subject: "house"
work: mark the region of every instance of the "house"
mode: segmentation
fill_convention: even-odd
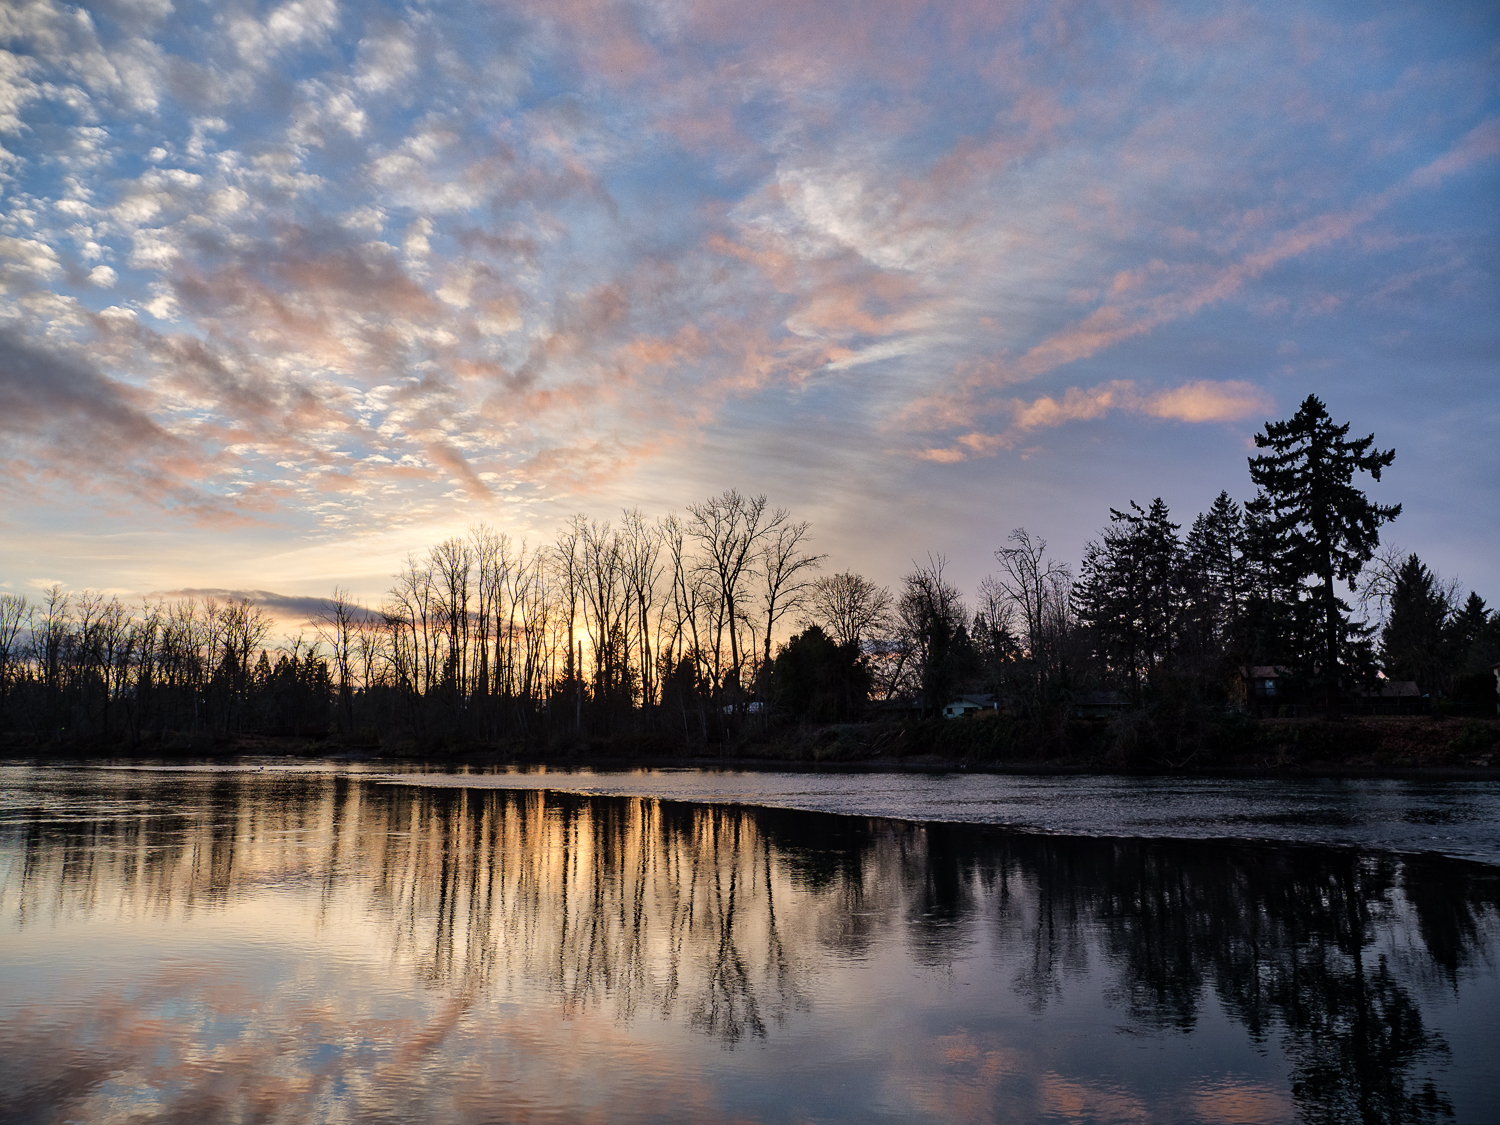
[[[1074,718],[1104,718],[1128,710],[1131,705],[1131,699],[1126,693],[1118,691],[1095,691],[1076,695],[1072,700],[1071,711]]]
[[[1421,691],[1416,682],[1407,680],[1398,681],[1381,678],[1376,689],[1362,692],[1358,701],[1360,712],[1377,715],[1412,715],[1428,713],[1430,701]]]
[[[1237,709],[1260,713],[1275,709],[1279,704],[1291,702],[1286,697],[1286,685],[1283,680],[1287,670],[1279,666],[1242,666],[1237,677],[1228,684],[1232,703]]]
[[[994,695],[963,695],[944,706],[943,717],[950,719],[977,714],[982,711],[999,711],[999,703]]]
[[[1281,677],[1282,669],[1276,666],[1252,666],[1242,670],[1247,696],[1252,700],[1274,700],[1278,694],[1278,681]]]
[[[869,704],[866,710],[866,715],[875,719],[887,721],[920,720],[925,716],[925,698],[919,694],[915,696],[900,696],[875,701]]]

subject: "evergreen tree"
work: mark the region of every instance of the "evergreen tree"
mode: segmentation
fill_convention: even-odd
[[[1452,614],[1448,627],[1448,636],[1459,670],[1470,673],[1487,672],[1500,658],[1500,612],[1490,613],[1483,598],[1472,590],[1463,607]]]
[[[840,644],[825,634],[818,625],[810,625],[803,632],[792,637],[780,650],[771,665],[770,680],[772,698],[780,710],[795,719],[817,722],[844,721],[854,717],[868,700],[873,684],[868,665],[857,643]]]
[[[1381,634],[1382,666],[1389,679],[1415,681],[1424,693],[1438,694],[1451,659],[1446,629],[1449,607],[1432,573],[1413,553],[1407,559],[1397,576],[1391,596],[1389,616]]]
[[[1472,590],[1464,606],[1451,614],[1446,631],[1447,647],[1452,659],[1452,695],[1455,700],[1473,705],[1493,705],[1496,701],[1496,684],[1492,669],[1500,659],[1500,612],[1490,613],[1483,598]],[[1445,693],[1450,685],[1445,684]]]
[[[1297,617],[1301,608],[1296,581],[1286,560],[1287,547],[1277,533],[1279,515],[1269,497],[1261,494],[1244,506],[1244,526],[1246,598],[1241,625],[1240,641],[1246,665],[1284,666],[1292,663],[1299,631]]]
[[[1103,531],[1100,542],[1088,544],[1077,591],[1080,616],[1093,635],[1096,652],[1108,669],[1127,678],[1137,691],[1155,668],[1170,663],[1174,655],[1182,603],[1180,577],[1183,548],[1177,535],[1180,525],[1171,523],[1166,505],[1159,497],[1145,510],[1132,501],[1128,512],[1111,509],[1111,526]]]
[[[1310,631],[1306,655],[1321,661],[1330,717],[1340,717],[1340,669],[1350,631],[1347,605],[1337,595],[1335,582],[1353,583],[1379,544],[1378,526],[1398,516],[1402,506],[1375,504],[1351,482],[1357,472],[1367,473],[1376,481],[1394,459],[1394,450],[1373,450],[1374,435],[1352,441],[1346,439],[1350,424],[1334,425],[1325,404],[1310,394],[1290,421],[1267,423],[1263,432],[1255,435],[1256,446],[1272,452],[1249,459],[1250,475],[1274,514],[1269,529],[1281,546],[1281,562],[1288,585],[1312,584],[1305,622]]]
[[[1201,661],[1217,655],[1240,656],[1245,611],[1249,593],[1245,522],[1241,507],[1222,490],[1209,511],[1197,516],[1186,540],[1182,585],[1186,597],[1184,639],[1192,644]]]

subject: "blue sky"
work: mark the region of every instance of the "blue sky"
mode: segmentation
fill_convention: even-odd
[[[1010,529],[1023,524],[1073,562],[1113,507],[1162,495],[1185,524],[1222,488],[1247,499],[1251,434],[1313,393],[1398,458],[1377,493],[1406,507],[1386,536],[1500,602],[1500,382],[1497,378],[1500,10],[1495,4],[843,3],[208,3],[130,0],[81,7],[13,0],[0,13],[0,585],[19,592],[53,581],[137,595],[192,586],[322,595],[338,582],[375,601],[401,556],[480,521],[538,541],[569,513],[666,512],[728,487],[766,494],[812,524],[830,564],[894,582],[912,558],[942,551],[971,588]]]

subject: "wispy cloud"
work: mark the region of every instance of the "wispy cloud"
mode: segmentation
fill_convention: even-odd
[[[1100,419],[1117,410],[1155,418],[1190,423],[1226,423],[1265,418],[1274,408],[1273,398],[1262,388],[1249,382],[1197,380],[1164,390],[1145,389],[1128,380],[1118,380],[1086,389],[1071,387],[1060,397],[1043,396],[1033,400],[1010,399],[1005,405],[1010,414],[1010,426],[996,434],[970,431],[957,436],[954,447],[921,449],[919,458],[946,464],[961,461],[972,455],[988,456],[1015,447],[1035,430]]]
[[[520,495],[614,496],[636,479],[690,495],[763,458],[798,458],[792,434],[826,434],[819,454],[907,489],[913,460],[951,467],[977,457],[1037,458],[1030,434],[1068,460],[1069,432],[1170,424],[1244,428],[1306,388],[1282,389],[1289,370],[1368,385],[1327,357],[1362,354],[1385,320],[1492,355],[1494,209],[1500,116],[1492,54],[1500,29],[1457,13],[1257,2],[1227,6],[941,3],[812,4],[443,3],[415,9],[379,1],[113,5],[97,16],[48,0],[0,9],[0,442],[13,504],[111,496],[217,526],[245,519],[285,537],[345,536],[493,508]],[[943,488],[982,487],[954,466]]]

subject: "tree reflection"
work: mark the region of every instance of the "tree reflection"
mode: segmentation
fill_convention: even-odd
[[[1423,1017],[1422,987],[1458,988],[1462,971],[1487,952],[1500,904],[1492,870],[1431,857],[1400,859],[1324,848],[1046,837],[982,828],[523,791],[382,785],[330,778],[223,775],[124,785],[63,817],[37,810],[0,827],[0,842],[19,856],[4,889],[4,912],[22,928],[104,909],[163,918],[224,909],[265,887],[305,887],[326,914],[354,902],[395,963],[457,998],[449,1026],[486,992],[538,996],[564,1013],[676,1020],[727,1046],[772,1035],[779,1024],[813,1004],[829,959],[859,960],[895,942],[922,966],[943,966],[984,947],[1019,969],[1012,988],[1031,1010],[1044,1013],[1075,977],[1106,975],[1111,999],[1135,1027],[1167,1034],[1192,1032],[1210,995],[1257,1043],[1278,1039],[1291,1065],[1291,1089],[1305,1121],[1429,1122],[1453,1115],[1448,1098],[1421,1075],[1448,1050]],[[1403,948],[1396,934],[1420,935]]]
[[[1395,975],[1385,954],[1373,954],[1381,929],[1398,911],[1393,897],[1407,864],[1392,857],[1363,857],[1335,849],[1137,841],[1102,841],[999,835],[958,862],[1012,873],[1033,888],[1030,904],[1000,903],[1002,915],[1025,915],[1033,953],[1031,971],[1018,982],[1018,990],[1040,1008],[1060,990],[1059,973],[1070,964],[1081,967],[1085,929],[1099,926],[1105,957],[1120,967],[1115,994],[1138,1024],[1150,1028],[1192,1030],[1209,987],[1257,1042],[1278,1031],[1293,1067],[1292,1090],[1305,1121],[1418,1122],[1452,1117],[1451,1103],[1428,1081],[1411,1078],[1418,1064],[1440,1062],[1449,1051],[1441,1036],[1426,1028],[1417,999]],[[1482,916],[1495,917],[1494,879],[1486,870],[1428,857],[1411,863],[1429,889],[1413,902],[1431,961],[1456,965],[1482,946]],[[1429,890],[1440,885],[1446,902]]]

